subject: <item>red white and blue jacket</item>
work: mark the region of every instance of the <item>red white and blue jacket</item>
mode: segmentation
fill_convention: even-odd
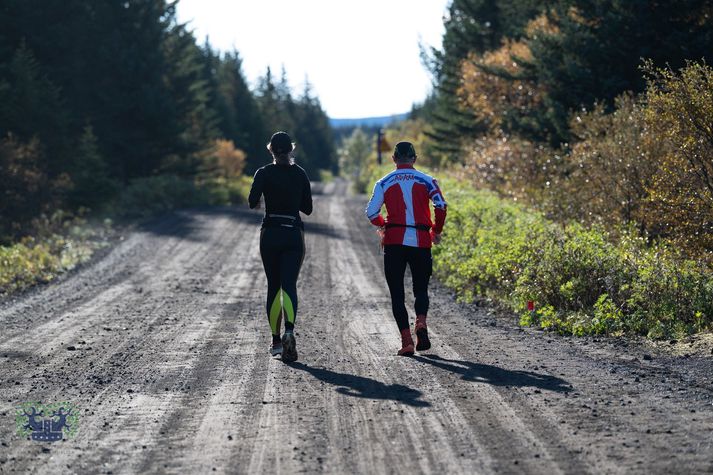
[[[366,208],[365,213],[373,225],[386,228],[383,244],[389,245],[393,244],[425,248],[430,248],[432,242],[431,233],[440,234],[445,221],[447,204],[435,178],[415,169],[411,164],[399,164],[395,170],[385,176],[376,183],[370,200]],[[434,204],[435,224],[431,219],[429,200]],[[381,209],[384,204],[388,213],[385,220],[381,215]]]

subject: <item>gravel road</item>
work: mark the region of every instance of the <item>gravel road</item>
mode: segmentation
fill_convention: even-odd
[[[305,221],[307,254],[299,282],[300,310],[297,323],[299,362],[288,365],[268,355],[269,329],[264,311],[265,280],[258,252],[260,214],[241,208],[200,209],[172,213],[127,234],[108,254],[68,277],[0,304],[0,473],[476,473],[713,473],[713,367],[710,356],[675,356],[639,343],[614,339],[566,338],[517,327],[513,318],[485,307],[457,303],[450,292],[433,282],[429,322],[434,348],[413,358],[396,357],[400,339],[393,319],[375,234],[362,214],[365,197],[348,195],[345,183],[338,181],[317,189],[314,214]],[[71,401],[81,413],[77,434],[67,440],[50,443],[33,441],[16,434],[15,409],[24,401]]]

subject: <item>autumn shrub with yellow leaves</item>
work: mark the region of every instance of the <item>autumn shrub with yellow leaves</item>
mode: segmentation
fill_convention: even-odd
[[[634,224],[651,239],[662,239],[679,247],[692,257],[708,260],[713,249],[713,69],[704,63],[691,63],[678,72],[645,66],[649,81],[646,93],[638,97],[627,93],[617,98],[613,112],[609,112],[601,105],[573,117],[571,127],[577,141],[572,144],[566,156],[564,188],[577,209],[563,216],[589,222],[600,222],[612,229],[621,224]]]
[[[533,110],[538,107],[542,100],[542,92],[535,82],[522,76],[520,62],[532,60],[531,53],[525,42],[506,40],[499,49],[481,54],[471,53],[468,58],[462,65],[462,80],[459,94],[464,103],[492,133],[505,127],[524,111]]]
[[[596,222],[612,227],[622,224],[638,223],[647,230],[649,221],[647,214],[649,194],[659,155],[654,139],[644,119],[646,106],[641,99],[629,94],[625,94],[615,99],[615,108],[609,114],[603,104],[598,104],[590,111],[575,114],[571,121],[571,130],[576,139],[565,158],[567,178],[564,185],[571,199],[572,206],[565,210],[561,208],[566,217],[591,223]]]
[[[628,92],[616,98],[612,107],[599,103],[590,109],[573,112],[570,124],[573,141],[557,149],[503,131],[503,121],[509,107],[532,107],[537,94],[533,93],[525,99],[511,90],[526,86],[516,81],[501,81],[502,74],[488,74],[477,68],[466,74],[470,67],[464,63],[464,100],[472,107],[477,107],[485,120],[492,126],[490,132],[471,141],[463,173],[477,185],[525,202],[556,220],[578,220],[585,224],[601,224],[615,232],[619,225],[633,226],[650,239],[661,239],[675,243],[690,255],[709,260],[708,254],[713,248],[713,68],[704,63],[692,62],[678,72],[644,66],[649,81],[647,91],[638,97]],[[501,67],[506,69],[505,57],[512,56],[513,43],[507,43],[502,49],[482,59],[492,66],[496,56]]]
[[[655,139],[650,144],[659,156],[652,164],[657,168],[649,187],[650,199],[649,218],[657,232],[687,248],[710,252],[713,248],[713,68],[704,63],[690,63],[678,73],[669,69],[655,70],[648,64],[649,78],[644,115],[645,122]]]

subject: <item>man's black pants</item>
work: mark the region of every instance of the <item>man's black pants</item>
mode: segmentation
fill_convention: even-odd
[[[393,315],[400,331],[409,328],[409,319],[405,304],[404,277],[407,263],[411,270],[413,285],[413,291],[415,299],[415,310],[417,315],[426,315],[429,307],[428,286],[432,271],[432,262],[431,249],[399,245],[385,245],[384,250],[384,266],[386,279],[391,295]]]

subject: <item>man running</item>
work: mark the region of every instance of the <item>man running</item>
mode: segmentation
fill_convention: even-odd
[[[266,308],[272,334],[272,345],[269,352],[274,356],[281,355],[283,362],[297,361],[298,355],[293,331],[298,307],[297,290],[296,285],[305,251],[303,229],[300,212],[310,215],[313,207],[310,182],[304,170],[295,164],[291,156],[295,146],[288,134],[284,132],[274,133],[267,147],[273,157],[273,162],[257,170],[251,188],[248,199],[250,208],[255,208],[259,205],[260,197],[265,196],[265,215],[263,219],[260,240],[260,252],[267,280],[267,301]],[[280,328],[284,314],[285,332],[280,340]]]
[[[393,158],[396,169],[376,182],[372,195],[365,212],[371,223],[380,228],[384,253],[384,266],[387,283],[391,294],[393,314],[401,334],[402,346],[397,355],[408,356],[414,355],[414,346],[409,324],[409,318],[405,305],[404,276],[407,263],[411,270],[415,300],[417,345],[415,350],[424,351],[431,347],[427,332],[426,318],[429,306],[428,285],[432,270],[431,245],[439,243],[446,216],[446,203],[436,180],[432,177],[415,169],[414,164],[418,156],[411,142],[399,142],[395,147]],[[429,200],[434,204],[435,224],[431,219]],[[381,216],[382,205],[386,205],[387,219]]]

